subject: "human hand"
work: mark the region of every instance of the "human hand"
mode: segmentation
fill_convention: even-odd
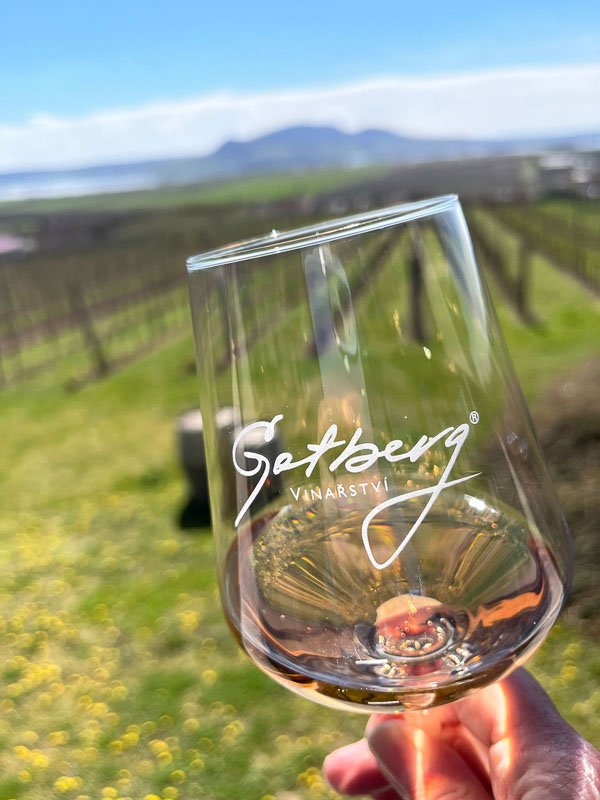
[[[600,800],[600,753],[577,733],[559,714],[547,694],[529,674],[521,669],[506,679],[457,702],[424,712],[408,712],[401,715],[375,715],[368,722],[365,738],[330,754],[324,762],[324,773],[333,788],[346,795],[367,795],[378,800]]]

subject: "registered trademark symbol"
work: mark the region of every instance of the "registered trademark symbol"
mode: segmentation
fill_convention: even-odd
[[[469,416],[470,422],[475,425],[479,422],[479,415],[477,411],[472,411]]]

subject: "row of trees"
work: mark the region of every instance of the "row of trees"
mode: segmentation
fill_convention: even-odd
[[[101,377],[189,324],[184,262],[190,253],[260,232],[266,225],[259,212],[251,207],[186,208],[175,213],[142,219],[137,214],[128,230],[122,219],[111,237],[111,230],[104,231],[102,239],[72,251],[67,247],[33,253],[22,259],[0,259],[0,387],[60,366],[65,379],[84,380]],[[597,294],[600,290],[600,234],[591,217],[568,219],[541,207],[499,204],[468,209],[469,226],[480,262],[526,326],[538,324],[530,292],[531,259],[538,254]],[[355,298],[380,269],[393,246],[393,238],[383,240],[367,255],[368,269],[347,267],[348,290]],[[420,273],[418,250],[413,244],[411,284],[414,290],[413,339],[422,339],[418,309]],[[282,206],[281,219],[274,221],[272,212],[268,224],[283,228],[298,224],[298,213],[291,219],[289,207]],[[277,289],[283,295],[299,288],[289,282]],[[264,333],[258,314],[256,332],[249,331],[250,339]],[[227,337],[224,332],[223,357],[227,361]],[[68,242],[67,232],[60,241]]]
[[[530,249],[542,255],[554,265],[576,279],[596,294],[600,294],[600,234],[589,225],[564,218],[533,206],[505,205],[492,206],[493,214],[520,237]]]
[[[99,238],[95,235],[99,224],[96,216],[89,219],[90,237],[81,235],[81,219],[77,217],[77,235],[74,247],[70,245],[68,220],[62,220],[61,236],[53,238],[48,249],[41,246],[38,251],[21,257],[0,256],[0,388],[53,369],[66,380],[84,381],[100,377],[159,343],[189,324],[185,261],[189,255],[236,238],[253,235],[262,229],[264,221],[240,207],[221,207],[183,208],[158,215],[123,215]],[[282,218],[283,227],[290,223]]]

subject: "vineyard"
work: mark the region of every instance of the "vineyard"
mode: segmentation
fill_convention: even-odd
[[[0,256],[0,410],[3,428],[0,492],[6,500],[0,519],[0,709],[0,799],[38,800],[42,797],[177,800],[335,800],[320,774],[321,761],[330,750],[360,736],[365,719],[324,709],[286,692],[252,666],[235,645],[220,612],[209,528],[180,530],[179,517],[188,497],[173,442],[177,414],[196,405],[197,392],[184,263],[190,253],[276,227],[284,229],[338,213],[335,209],[281,199],[268,204],[201,204],[108,211],[104,208],[0,213],[0,231],[37,242],[36,251]],[[597,574],[600,564],[598,479],[600,314],[598,304],[600,203],[556,199],[531,205],[472,204],[465,209],[472,238],[577,545],[578,565],[571,603],[530,667],[564,715],[596,745],[600,744],[600,659]],[[396,297],[387,290],[391,253],[409,267],[399,291],[409,339],[420,343],[426,335],[419,313],[419,259],[411,236],[391,230],[365,246],[361,263],[350,258],[344,265],[352,293],[376,326],[391,319]],[[247,310],[246,345],[259,348],[268,364],[274,341],[288,342],[299,326],[274,304]],[[278,277],[272,296],[298,291],[298,285]],[[308,366],[314,361],[315,337],[302,340]],[[214,333],[225,365],[228,349],[225,330]]]
[[[266,212],[261,205],[196,205],[160,213],[150,210],[117,214],[100,212],[11,215],[0,216],[0,229],[36,235],[38,250],[28,254],[0,255],[0,388],[46,373],[67,385],[75,386],[104,376],[175,336],[189,325],[184,263],[188,255],[239,238],[264,233]],[[482,204],[467,208],[469,226],[478,256],[489,282],[526,327],[540,326],[544,321],[530,290],[532,258],[542,258],[549,266],[581,284],[593,295],[600,295],[600,212],[598,203],[553,202],[526,205]],[[268,226],[281,229],[306,223],[315,216],[286,201],[268,208]]]
[[[108,374],[189,326],[188,305],[184,262],[191,253],[224,242],[230,234],[245,237],[260,231],[261,218],[239,207],[204,206],[174,213],[61,215],[1,219],[14,232],[37,230],[41,247],[32,254],[0,258],[0,388],[50,371],[55,379],[76,385]],[[288,217],[280,213],[281,226],[289,223]]]

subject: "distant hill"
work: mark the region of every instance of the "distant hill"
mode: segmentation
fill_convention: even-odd
[[[352,167],[390,163],[410,163],[437,160],[479,157],[539,151],[551,149],[600,147],[600,135],[529,139],[493,140],[425,139],[401,136],[384,130],[370,129],[350,135],[332,127],[298,126],[284,129],[250,141],[229,141],[203,161],[202,167],[236,174],[245,173],[328,167]]]
[[[431,139],[405,137],[383,130],[371,129],[350,135],[333,127],[297,126],[283,129],[249,141],[228,141],[207,157],[182,158],[61,170],[26,171],[0,175],[0,199],[17,199],[25,197],[63,196],[137,189],[148,189],[166,185],[183,185],[269,172],[290,172],[331,167],[355,167],[382,164],[412,163],[452,159],[462,159],[522,153],[535,153],[549,150],[600,149],[600,134],[553,137],[487,140]]]

